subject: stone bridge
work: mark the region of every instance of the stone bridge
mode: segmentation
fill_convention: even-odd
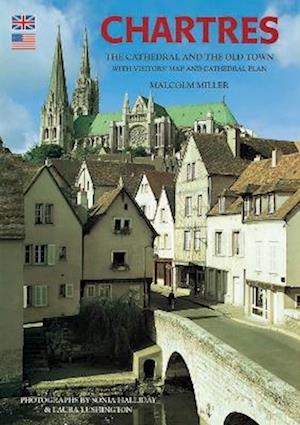
[[[161,349],[162,355],[159,374],[165,383],[174,356],[182,359],[188,371],[193,387],[196,405],[201,425],[300,425],[300,400],[298,391],[263,368],[213,336],[190,320],[177,315],[157,310],[154,317],[156,333],[156,343]],[[270,356],[274,355],[270,351]]]

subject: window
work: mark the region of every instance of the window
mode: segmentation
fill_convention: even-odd
[[[73,284],[61,284],[59,287],[59,296],[65,298],[73,298],[74,294],[74,289]]]
[[[187,181],[191,180],[191,164],[187,164]]]
[[[114,221],[114,233],[125,234],[129,234],[130,232],[131,224],[131,220],[129,219],[119,218],[115,218]]]
[[[66,246],[63,246],[59,247],[59,260],[61,261],[65,261],[67,258],[67,250]]]
[[[225,211],[225,197],[223,196],[219,198],[219,203],[218,201],[219,207],[219,213],[224,213]]]
[[[128,267],[126,263],[127,252],[123,251],[112,252],[112,268],[117,268],[115,269]]]
[[[34,248],[34,263],[37,264],[46,264],[47,246],[48,245],[36,245]]]
[[[274,213],[276,208],[275,203],[275,194],[273,193],[268,195],[268,212],[269,214],[273,214]]]
[[[260,215],[261,213],[261,197],[259,196],[255,198],[255,215]]]
[[[31,245],[26,245],[25,248],[25,263],[26,265],[31,264],[32,264],[32,254],[33,246]]]
[[[267,294],[267,290],[259,287],[252,287],[252,314],[267,319],[268,315]]]
[[[35,224],[42,224],[43,222],[43,204],[38,203],[36,204],[35,205]]]
[[[165,233],[163,236],[163,249],[168,249],[169,245],[169,237],[168,233]]]
[[[232,235],[232,254],[233,256],[237,256],[241,255],[241,248],[240,243],[241,235],[239,231],[234,231]]]
[[[53,224],[53,212],[54,208],[53,204],[48,204],[36,203],[35,206],[35,224]]]
[[[251,199],[250,197],[246,197],[244,200],[243,208],[244,210],[244,218],[247,218],[249,215],[251,211]]]
[[[99,297],[101,298],[110,299],[112,298],[112,285],[108,284],[100,284],[98,288]]]
[[[201,216],[202,215],[203,201],[203,197],[201,193],[199,196],[198,194],[197,203],[197,212],[198,216]]]
[[[223,234],[221,231],[219,231],[215,233],[215,255],[222,255],[223,253],[223,240],[222,242],[223,236],[222,238]]]
[[[116,232],[120,232],[121,230],[121,219],[115,219],[114,222],[114,231]]]
[[[199,251],[201,247],[201,233],[199,229],[197,230],[195,230],[194,235],[194,247],[195,251]]]
[[[47,285],[36,285],[32,286],[32,305],[35,307],[44,307],[48,305],[48,289]]]
[[[91,298],[96,296],[96,289],[95,285],[87,285],[86,294],[88,298]]]
[[[262,270],[262,242],[260,241],[256,241],[255,244],[255,270],[259,272]]]
[[[186,197],[185,200],[185,215],[186,217],[190,217],[192,214],[192,197]]]
[[[148,193],[149,185],[148,183],[143,183],[141,186],[141,192],[144,193]]]
[[[184,231],[184,250],[189,251],[191,248],[191,231]]]
[[[300,306],[300,294],[297,294],[295,297],[296,308],[298,308],[299,310]]]
[[[195,175],[196,164],[194,163],[192,163],[191,166],[191,180],[194,180],[196,176]]]
[[[166,212],[165,208],[161,208],[160,211],[160,222],[164,223],[165,221],[166,223]]]
[[[23,289],[23,306],[24,308],[28,308],[28,307],[32,306],[33,299],[32,298],[32,286],[24,286]]]

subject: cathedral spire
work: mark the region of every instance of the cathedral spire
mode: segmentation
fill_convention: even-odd
[[[61,40],[60,28],[58,25],[58,30],[54,55],[51,76],[50,82],[48,99],[57,102],[64,104],[68,104],[68,98],[67,93],[65,73],[64,69],[63,54]]]
[[[80,72],[81,73],[81,77],[86,78],[90,78],[90,67],[89,54],[88,39],[87,30],[85,27],[84,34],[83,45],[82,60]]]
[[[98,79],[91,79],[91,72],[89,56],[89,51],[87,29],[85,28],[84,32],[82,57],[80,70],[79,77],[76,82],[75,90],[74,91],[72,101],[72,106],[74,113],[75,119],[79,116],[94,115],[99,112],[99,92]]]
[[[68,101],[66,82],[64,67],[60,28],[59,26],[57,36],[51,74],[48,97],[42,109],[41,117],[40,138],[40,143],[51,144],[55,144],[59,145],[67,152],[72,149],[74,128],[73,125],[73,112]]]

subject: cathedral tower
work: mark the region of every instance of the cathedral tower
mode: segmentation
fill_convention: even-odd
[[[48,144],[59,144],[66,152],[72,149],[73,125],[73,112],[68,100],[64,67],[62,47],[61,41],[60,28],[58,28],[58,31],[50,81],[48,97],[42,109],[41,116],[40,143]]]
[[[82,59],[79,78],[78,78],[73,96],[72,103],[75,118],[81,115],[91,115],[99,113],[99,90],[98,83],[97,79],[92,79],[91,75],[87,32],[86,28],[84,34]]]

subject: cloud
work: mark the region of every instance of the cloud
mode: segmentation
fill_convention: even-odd
[[[287,0],[282,3],[276,2],[266,10],[265,15],[278,16],[279,20],[278,29],[279,27],[280,36],[278,42],[271,46],[271,53],[275,54],[277,59],[282,66],[285,67],[292,65],[300,65],[300,12],[298,13],[293,10],[291,10],[295,4],[295,2],[291,0]]]
[[[11,98],[5,95],[0,95],[0,110],[5,112],[5,119],[0,119],[0,135],[8,146],[13,146],[13,151],[17,153],[21,153],[25,151],[38,141],[38,133],[31,113],[22,105],[18,103]]]

